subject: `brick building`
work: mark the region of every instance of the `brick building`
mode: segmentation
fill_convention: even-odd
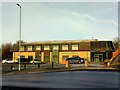
[[[23,57],[31,59],[35,59],[35,58],[47,63],[54,62],[59,63],[69,57],[76,56],[81,56],[79,57],[84,58],[90,61],[98,62],[102,62],[106,59],[108,58],[109,60],[112,56],[113,51],[114,53],[114,47],[112,41],[98,41],[97,39],[93,39],[91,40],[71,40],[49,41],[32,42],[23,43],[21,44],[20,53],[20,57]],[[17,45],[15,45],[13,49],[13,58],[14,60],[18,58],[19,56],[19,46]]]

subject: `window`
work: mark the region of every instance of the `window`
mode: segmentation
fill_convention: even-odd
[[[24,51],[24,46],[21,46],[20,49],[20,51]]]
[[[36,50],[41,50],[41,46],[36,46]]]
[[[40,58],[40,56],[38,55],[36,55],[35,58]]]
[[[59,50],[59,46],[57,45],[53,45],[53,50]]]
[[[28,46],[28,51],[32,51],[32,46]]]
[[[50,49],[49,45],[45,45],[44,48],[44,50],[50,50]]]
[[[72,45],[72,50],[78,50],[78,45]]]
[[[68,45],[62,45],[62,50],[68,50]]]
[[[33,60],[33,56],[28,56],[29,61],[30,60]]]

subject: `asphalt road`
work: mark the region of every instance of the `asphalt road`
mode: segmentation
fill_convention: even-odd
[[[28,74],[14,75],[10,75],[4,76],[2,77],[3,83],[2,81],[3,86],[8,86],[21,87],[34,88],[32,87],[37,88],[118,88],[118,77],[119,73],[118,72],[102,71],[69,71],[65,72],[60,72],[48,73],[44,73]]]

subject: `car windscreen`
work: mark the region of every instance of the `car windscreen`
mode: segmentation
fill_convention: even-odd
[[[27,58],[21,58],[20,57],[20,62],[29,62],[31,61]],[[19,59],[19,58],[17,59],[18,61]]]
[[[68,58],[65,60],[74,60],[74,58]]]
[[[35,59],[34,61],[41,61],[36,59]]]
[[[8,61],[13,61],[11,60],[5,60]]]

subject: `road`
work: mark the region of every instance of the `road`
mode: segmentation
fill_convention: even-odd
[[[22,87],[27,87],[32,88],[30,87],[37,88],[118,88],[118,77],[119,73],[118,72],[102,71],[68,71],[66,72],[60,72],[48,73],[44,73],[28,74],[14,75],[10,75],[4,76],[2,77],[3,83],[2,81],[3,86],[7,86]]]

